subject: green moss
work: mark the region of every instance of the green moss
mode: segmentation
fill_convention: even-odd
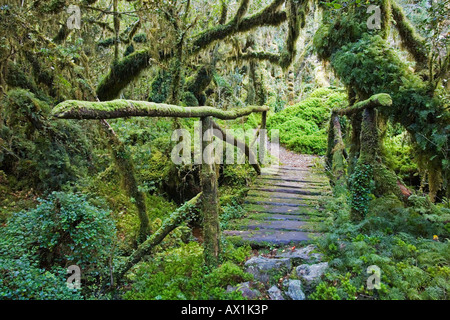
[[[199,106],[199,103],[197,99],[193,93],[189,91],[183,93],[182,101],[186,106],[191,107],[195,107]]]
[[[111,100],[117,97],[120,93],[128,84],[139,76],[140,72],[150,66],[150,54],[148,50],[144,49],[145,50],[137,51],[112,65],[110,71],[107,76],[105,76],[98,86],[97,91],[98,98],[103,101]]]

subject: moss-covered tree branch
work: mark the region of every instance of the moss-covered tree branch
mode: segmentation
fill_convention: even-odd
[[[414,27],[406,16],[403,10],[399,4],[395,0],[391,0],[392,11],[393,17],[396,23],[396,26],[399,32],[403,45],[413,57],[416,61],[420,69],[426,68],[428,61],[428,52],[425,46],[425,42],[424,38],[419,35]]]
[[[334,114],[333,113],[330,121],[329,136],[329,140],[328,145],[329,149],[327,153],[327,160],[329,168],[332,172],[333,176],[333,183],[342,185],[344,182],[345,174],[344,155],[345,149],[345,145],[342,136],[342,131],[341,126],[338,115]]]
[[[183,222],[188,219],[193,209],[197,206],[202,194],[201,193],[183,205],[170,215],[170,217],[165,220],[159,230],[157,231],[137,248],[133,254],[114,272],[114,277],[116,281],[120,281],[128,270],[129,270],[141,260],[145,255],[149,255],[155,247],[159,244],[174,230]]]
[[[135,51],[136,52],[113,64],[109,73],[102,80],[97,89],[98,98],[103,101],[111,100],[117,98],[122,90],[133,80],[139,76],[140,72],[150,66],[150,54],[148,50]]]
[[[268,111],[269,107],[250,106],[245,108],[226,111],[211,107],[185,107],[141,101],[119,100],[114,101],[100,102],[65,101],[54,108],[53,115],[58,118],[67,119],[75,119],[80,120],[85,119],[89,120],[108,119],[126,118],[131,117],[168,117],[191,118],[200,118],[210,116],[223,120],[232,120],[249,115],[256,112],[257,113]]]
[[[193,46],[193,51],[194,53],[208,46],[216,41],[222,40],[234,34],[249,31],[255,28],[263,26],[277,26],[286,21],[287,17],[286,12],[279,10],[285,1],[286,0],[274,0],[273,2],[261,11],[251,16],[240,19],[234,19],[227,23],[202,32],[194,39]]]
[[[134,199],[138,212],[139,222],[140,220],[139,233],[137,241],[139,243],[143,243],[150,234],[150,225],[147,213],[144,194],[139,190],[138,183],[134,174],[134,166],[131,160],[127,155],[125,145],[121,142],[112,128],[106,120],[101,120],[100,124],[107,136],[108,145],[111,150],[114,161],[122,177],[123,184],[127,192],[129,197]]]
[[[346,116],[361,112],[365,109],[372,109],[382,107],[390,107],[393,103],[391,96],[387,94],[382,93],[373,96],[366,100],[357,103],[351,107],[344,109],[333,109],[333,113],[340,115],[346,115]]]

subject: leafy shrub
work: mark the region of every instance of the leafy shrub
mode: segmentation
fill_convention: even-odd
[[[35,97],[35,95],[25,90],[18,89],[9,91],[0,104],[0,114],[4,120],[0,124],[0,142],[8,141],[0,152],[0,169],[17,179],[17,187],[33,187],[42,190],[61,190],[66,183],[75,181],[87,171],[88,161],[92,160],[91,147],[86,132],[90,131],[82,128],[78,124],[64,120],[56,120],[51,118],[50,113],[51,108],[46,102]]]
[[[0,247],[2,278],[0,291],[7,297],[28,299],[41,297],[39,291],[47,298],[53,298],[57,299],[68,297],[65,285],[57,287],[53,290],[45,286],[49,285],[55,286],[64,282],[64,269],[71,265],[77,265],[81,268],[84,284],[91,284],[106,273],[107,260],[112,254],[112,247],[115,236],[115,227],[108,211],[95,207],[88,202],[86,197],[74,194],[55,192],[33,209],[16,213],[8,220],[6,227],[0,228]]]
[[[242,299],[241,293],[227,293],[225,288],[229,285],[235,285],[241,282],[250,280],[252,276],[243,272],[241,268],[230,261],[226,262],[219,267],[211,272],[204,266],[203,249],[197,242],[189,242],[191,243],[157,254],[150,262],[140,264],[130,278],[133,282],[131,290],[125,293],[124,298],[132,300],[206,300],[211,299],[215,300],[226,299]]]
[[[324,155],[326,151],[327,145],[327,130],[332,108],[339,108],[345,106],[346,102],[346,95],[340,91],[326,88],[321,88],[311,93],[309,97],[303,101],[293,106],[287,107],[280,112],[271,115],[268,120],[268,127],[269,131],[276,129],[280,131],[280,142],[289,149],[299,153]]]
[[[351,222],[349,203],[343,205],[345,195],[327,203],[326,209],[329,217],[326,221],[329,233],[316,241],[318,246],[325,254],[330,266],[324,281],[316,287],[310,299],[384,299],[389,300],[402,299],[431,299],[435,300],[448,299],[446,293],[450,286],[450,234],[444,225],[448,214],[448,209],[438,209],[430,210],[422,207],[422,202],[418,200],[408,209],[394,196],[390,196],[372,200],[366,216],[357,224]],[[381,288],[377,290],[367,290],[367,267],[377,265],[381,270]]]

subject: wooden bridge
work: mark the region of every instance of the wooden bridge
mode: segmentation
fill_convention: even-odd
[[[322,193],[329,193],[328,181],[324,175],[313,171],[312,163],[301,169],[281,164],[280,167],[261,168],[258,164],[252,165],[260,177],[248,195],[245,206],[247,214],[244,220],[233,224],[235,230],[226,230],[225,235],[254,243],[285,244],[311,240],[318,231],[318,224],[323,218],[318,200]],[[262,113],[262,121],[258,131],[262,147],[267,138],[265,134],[268,107],[250,107],[226,111],[209,107],[184,107],[140,101],[117,100],[108,102],[65,101],[52,110],[55,117],[65,119],[80,119],[101,120],[105,128],[109,128],[109,134],[114,135],[106,119],[137,117],[171,117],[200,118],[202,122],[203,150],[212,142],[214,132],[226,132],[212,119],[231,120],[247,116],[253,113]],[[177,210],[164,222],[159,230],[152,234],[147,234],[137,249],[116,272],[116,277],[121,278],[128,270],[145,256],[173,230],[188,218],[190,210],[196,206],[200,207],[203,219],[205,260],[208,265],[215,266],[219,263],[221,233],[219,219],[218,182],[217,171],[212,160],[206,158],[201,167],[201,178],[202,192]],[[362,121],[363,130],[360,135],[360,162],[369,164],[374,151],[369,143],[376,137],[375,108],[391,105],[392,101],[388,95],[380,94],[344,110],[333,110],[330,126],[329,146],[327,155],[328,165],[333,174],[335,183],[343,180],[345,158],[351,161],[351,157],[346,156],[338,116],[365,112]],[[255,157],[248,145],[243,141],[220,134],[218,137],[242,150],[247,157]],[[145,231],[148,219],[143,206],[140,211],[141,230]],[[260,160],[264,159],[266,150],[260,148]],[[128,192],[137,197],[142,196],[136,190]],[[125,160],[119,158],[118,163]],[[112,140],[119,143],[119,139]]]

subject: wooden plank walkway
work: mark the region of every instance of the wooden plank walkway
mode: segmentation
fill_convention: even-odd
[[[311,240],[316,236],[320,236],[320,223],[325,218],[319,203],[332,194],[327,177],[313,169],[313,157],[310,157],[306,165],[298,167],[284,165],[263,169],[263,174],[257,178],[255,185],[251,188],[244,204],[246,214],[244,218],[231,222],[229,230],[224,231],[225,236],[235,238],[232,240],[259,246],[276,246],[300,244]]]

